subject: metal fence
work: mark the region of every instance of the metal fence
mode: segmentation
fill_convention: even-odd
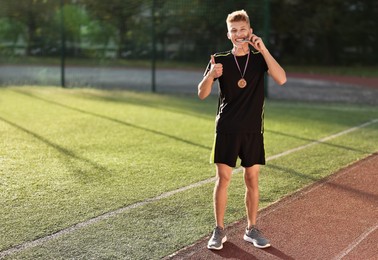
[[[183,0],[107,0],[62,0],[58,1],[40,0],[1,0],[0,7],[0,85],[54,85],[68,87],[84,87],[135,89],[139,90],[193,92],[212,53],[229,49],[231,45],[226,36],[227,29],[225,21],[227,14],[235,10],[244,9],[249,13],[255,33],[267,38],[269,30],[269,0],[251,1],[231,1],[195,0],[191,1]]]

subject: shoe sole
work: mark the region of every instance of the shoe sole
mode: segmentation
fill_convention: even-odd
[[[271,246],[269,243],[265,245],[261,245],[257,244],[257,241],[256,240],[251,238],[246,235],[243,236],[245,237],[243,237],[245,241],[252,243],[256,248],[267,248]]]
[[[221,250],[223,247],[223,242],[224,244],[227,240],[227,237],[225,236],[222,240],[220,247],[216,247],[207,245],[207,248],[211,250]]]

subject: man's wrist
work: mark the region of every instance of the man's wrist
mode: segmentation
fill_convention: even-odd
[[[214,80],[216,78],[210,74],[212,73],[208,73],[206,76],[206,78],[210,80]]]
[[[261,48],[260,52],[262,55],[270,53],[268,52],[270,51],[266,48],[262,49]]]

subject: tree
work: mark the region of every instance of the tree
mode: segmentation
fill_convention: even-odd
[[[115,28],[117,32],[117,35],[115,35],[119,47],[117,52],[117,56],[121,57],[123,49],[127,44],[128,38],[128,31],[132,29],[131,25],[136,18],[141,15],[142,9],[146,1],[120,0],[109,0],[105,1],[89,0],[82,0],[81,3],[83,3],[93,18],[97,19],[103,23],[109,24]]]
[[[55,13],[50,11],[58,9],[57,1],[41,0],[20,0],[16,1],[10,0],[2,0],[0,15],[2,17],[8,19],[9,22],[15,24],[21,25],[25,28],[18,32],[24,32],[27,45],[26,47],[26,51],[28,55],[33,53],[35,54],[41,51],[43,44],[44,29],[43,25],[48,24],[52,19],[52,15]]]
[[[280,47],[283,58],[289,63],[296,63],[336,65],[348,65],[353,63],[365,61],[371,63],[378,62],[371,59],[377,51],[377,21],[376,16],[378,13],[377,2],[373,0],[358,1],[352,0],[326,0],[316,1],[294,0],[273,0],[272,5],[272,27],[274,27],[276,44]]]

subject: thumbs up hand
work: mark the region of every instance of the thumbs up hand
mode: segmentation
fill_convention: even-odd
[[[211,61],[210,59],[211,64],[217,64],[215,62],[214,55],[211,55]]]
[[[216,63],[215,60],[214,55],[211,55],[211,57],[210,61],[211,67],[209,73],[209,75],[213,77],[214,78],[219,78],[223,73],[223,65],[220,63]]]

